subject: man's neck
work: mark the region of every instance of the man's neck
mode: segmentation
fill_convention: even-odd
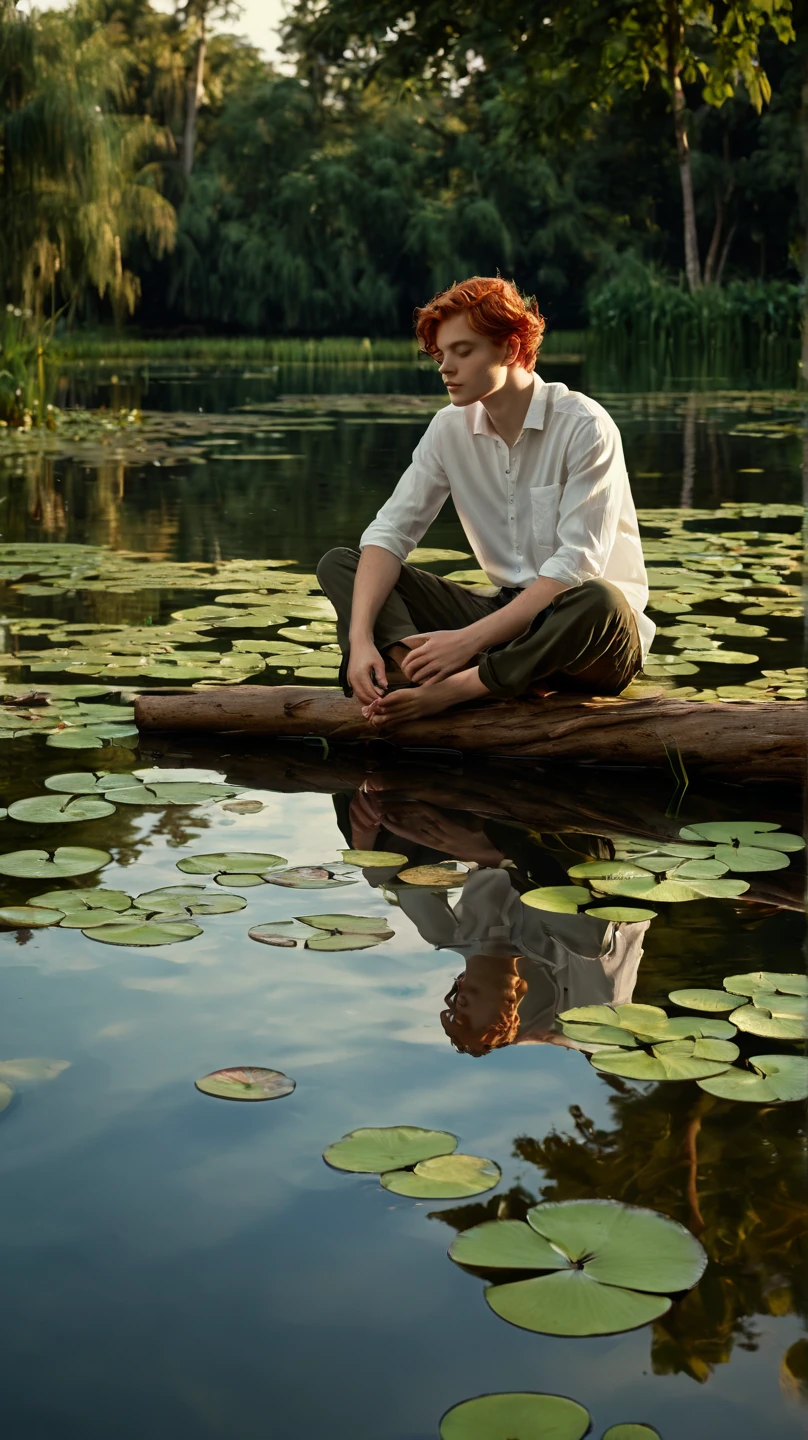
[[[500,389],[485,397],[482,402],[493,425],[509,449],[514,445],[522,430],[529,406],[534,394],[534,375],[520,367],[514,367],[509,370],[506,384]]]

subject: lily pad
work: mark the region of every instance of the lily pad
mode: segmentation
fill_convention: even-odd
[[[408,857],[395,852],[362,850],[349,850],[341,850],[343,861],[361,868],[395,866],[406,865]]]
[[[733,1067],[720,1076],[699,1082],[700,1088],[719,1098],[762,1104],[808,1100],[808,1059],[802,1056],[772,1054],[750,1057],[751,1071]]]
[[[29,905],[0,907],[0,927],[11,928],[41,928],[60,923],[62,916],[60,911],[51,908]]]
[[[556,1273],[487,1288],[486,1299],[493,1311],[509,1322],[541,1333],[564,1335],[612,1334],[650,1322],[671,1308],[668,1294],[691,1288],[702,1275],[707,1257],[697,1240],[680,1225],[655,1212],[606,1200],[540,1204],[529,1209],[526,1226],[520,1221],[489,1221],[458,1236],[448,1253],[457,1262],[486,1269],[499,1268],[548,1270]],[[535,1247],[530,1237],[531,1229],[545,1243]]]
[[[157,946],[189,940],[202,933],[201,928],[185,920],[181,921],[173,918],[138,919],[133,915],[129,917],[124,915],[110,922],[81,930],[87,938],[109,944],[142,947]]]
[[[586,914],[600,920],[617,924],[642,922],[656,918],[658,912],[646,908],[622,906],[606,906],[587,909]]]
[[[247,902],[241,897],[233,894],[205,892],[204,887],[180,885],[160,888],[139,895],[132,902],[135,907],[153,912],[169,913],[172,909],[193,914],[220,914],[236,912],[246,907]]]
[[[718,1013],[728,1012],[735,1008],[737,998],[727,992],[713,989],[702,989],[694,988],[673,991],[668,995],[671,1002],[683,1008]]]
[[[414,1165],[424,1160],[453,1153],[457,1145],[457,1137],[451,1133],[409,1126],[363,1128],[350,1132],[323,1151],[323,1158],[332,1168],[357,1173],[381,1173]]]
[[[761,1004],[761,997],[755,996],[755,1003],[747,1004],[732,1012],[730,1019],[740,1031],[764,1038],[785,1041],[797,1041],[808,1038],[808,1021],[804,1015],[792,1016],[782,1016],[774,1014]]]
[[[47,777],[44,781],[45,788],[56,792],[77,795],[104,795],[119,785],[124,786],[134,784],[132,776],[127,774],[111,775],[106,772],[68,772]]]
[[[302,866],[277,870],[265,876],[267,882],[284,888],[301,889],[320,889],[337,888],[356,883],[355,879],[334,876],[333,872],[321,866]]]
[[[138,737],[137,727],[132,724],[110,724],[103,726],[84,726],[80,728],[68,728],[57,730],[47,736],[46,743],[49,747],[76,750],[101,749],[108,744]]]
[[[333,952],[373,948],[384,940],[392,937],[392,930],[382,934],[377,933],[365,934],[335,932],[315,934],[306,941],[305,948],[312,951]]]
[[[305,941],[315,936],[316,932],[312,927],[297,920],[270,922],[253,927],[248,932],[249,938],[264,944],[284,948],[296,948],[298,941]]]
[[[667,1296],[641,1293],[631,1289],[601,1284],[583,1270],[567,1269],[556,1273],[504,1285],[488,1286],[484,1298],[495,1313],[513,1325],[539,1333],[572,1337],[614,1334],[638,1328],[658,1319],[670,1310],[673,1301]]]
[[[9,816],[17,821],[32,824],[54,824],[77,823],[105,817],[114,813],[116,807],[106,800],[95,796],[77,796],[41,795],[15,801],[8,809]]]
[[[684,903],[709,898],[735,898],[749,890],[749,882],[729,879],[692,879],[685,881],[665,879],[660,882],[653,880],[597,881],[597,889],[608,894],[614,894],[666,903]]]
[[[120,913],[129,909],[132,903],[130,898],[125,892],[99,887],[94,888],[54,890],[32,897],[31,903],[55,909],[63,913],[64,917],[61,927],[65,928],[65,921],[70,920],[74,922],[82,917],[102,911],[106,914]]]
[[[643,1423],[628,1422],[615,1425],[608,1428],[601,1440],[662,1440],[657,1429]]]
[[[732,821],[728,822],[711,822],[685,827],[679,832],[683,839],[705,839],[720,845],[734,845],[770,848],[786,853],[805,849],[805,839],[801,836],[781,832],[774,822],[750,822]]]
[[[788,855],[777,850],[748,845],[730,846],[719,845],[716,849],[716,860],[721,862],[726,870],[742,872],[756,872],[773,871],[788,867],[790,862]]]
[[[448,889],[464,884],[469,872],[461,869],[452,862],[450,863],[409,867],[399,872],[397,878],[409,885],[432,889]]]
[[[0,857],[0,874],[26,879],[45,880],[78,876],[100,868],[112,860],[109,852],[92,848],[65,846],[51,852],[43,850],[22,850],[8,853]]]
[[[233,796],[236,792],[233,787],[215,783],[185,782],[154,782],[147,784],[133,779],[132,784],[127,787],[116,786],[109,793],[116,803],[143,806],[172,805],[192,805]]]
[[[225,811],[240,814],[253,814],[260,813],[265,807],[263,802],[256,800],[234,800],[223,803],[222,808]]]
[[[740,995],[752,996],[758,993],[774,993],[800,995],[808,995],[808,978],[805,974],[793,973],[764,972],[760,971],[739,974],[725,977],[723,984],[727,991]]]
[[[386,920],[376,917],[339,914],[316,914],[296,917],[303,923],[321,930],[349,934],[383,935],[387,937],[390,933]]]
[[[631,1048],[636,1047],[639,1043],[636,1037],[629,1032],[616,1026],[605,1024],[583,1024],[574,1022],[560,1021],[561,1032],[569,1039],[595,1047],[617,1046]]]
[[[591,1063],[596,1069],[625,1078],[641,1081],[658,1081],[696,1080],[720,1074],[728,1067],[730,1062],[702,1060],[685,1055],[665,1053],[662,1046],[654,1047],[652,1055],[642,1050],[622,1052],[604,1051],[595,1053],[591,1058]]]
[[[461,1154],[451,1154],[419,1162],[412,1170],[392,1170],[381,1175],[380,1182],[385,1189],[399,1195],[428,1199],[447,1199],[467,1197],[485,1192],[496,1186],[501,1178],[501,1170],[495,1163],[485,1158]]]
[[[572,866],[568,872],[570,878],[575,879],[605,878],[610,879],[649,879],[649,870],[627,860],[600,860],[583,862]],[[675,858],[670,857],[670,865],[676,864]]]
[[[554,913],[574,914],[578,912],[579,906],[591,900],[591,894],[585,887],[572,885],[568,886],[559,885],[540,887],[523,893],[521,897],[523,903],[532,908]],[[647,877],[648,882],[653,883],[651,877]]]
[[[233,1067],[212,1072],[194,1082],[197,1089],[205,1094],[229,1100],[244,1101],[265,1101],[283,1097],[293,1092],[296,1087],[296,1082],[281,1072],[260,1067]]]
[[[177,863],[177,868],[185,873],[210,875],[227,874],[256,874],[261,875],[266,871],[286,864],[286,860],[280,856],[267,853],[245,852],[225,852],[192,856]]]
[[[530,1391],[484,1395],[455,1405],[440,1419],[440,1440],[523,1440],[582,1440],[589,1428],[590,1415],[582,1405],[564,1397]]]

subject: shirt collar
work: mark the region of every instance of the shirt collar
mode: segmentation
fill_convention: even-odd
[[[547,399],[547,385],[535,371],[533,377],[533,393],[523,425],[523,430],[530,429],[540,430],[544,428]],[[497,432],[482,402],[475,402],[466,412],[466,421],[474,435],[483,434],[496,437]]]

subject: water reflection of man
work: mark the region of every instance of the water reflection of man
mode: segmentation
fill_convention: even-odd
[[[347,805],[347,797],[334,798],[350,844],[363,849],[397,849],[415,865],[451,858],[474,865],[459,896],[450,902],[448,894],[401,885],[397,888],[398,902],[428,944],[457,953],[465,963],[446,996],[440,1021],[456,1050],[476,1057],[513,1043],[548,1043],[572,1045],[556,1028],[556,1015],[578,1005],[627,1003],[632,998],[648,922],[611,924],[585,914],[565,915],[539,911],[522,904],[521,893],[537,885],[565,883],[568,875],[556,856],[517,827],[421,803],[393,801],[359,791]],[[597,849],[595,837],[576,836],[576,846]],[[395,870],[373,872],[375,884],[393,878]]]

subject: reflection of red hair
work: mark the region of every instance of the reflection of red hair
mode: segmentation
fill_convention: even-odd
[[[524,299],[513,283],[499,278],[472,277],[438,294],[426,305],[415,310],[415,332],[422,349],[432,356],[437,354],[436,334],[440,323],[457,314],[464,313],[472,329],[499,344],[504,344],[512,336],[516,336],[520,346],[516,362],[531,372],[534,368],[545,326],[535,297]]]

